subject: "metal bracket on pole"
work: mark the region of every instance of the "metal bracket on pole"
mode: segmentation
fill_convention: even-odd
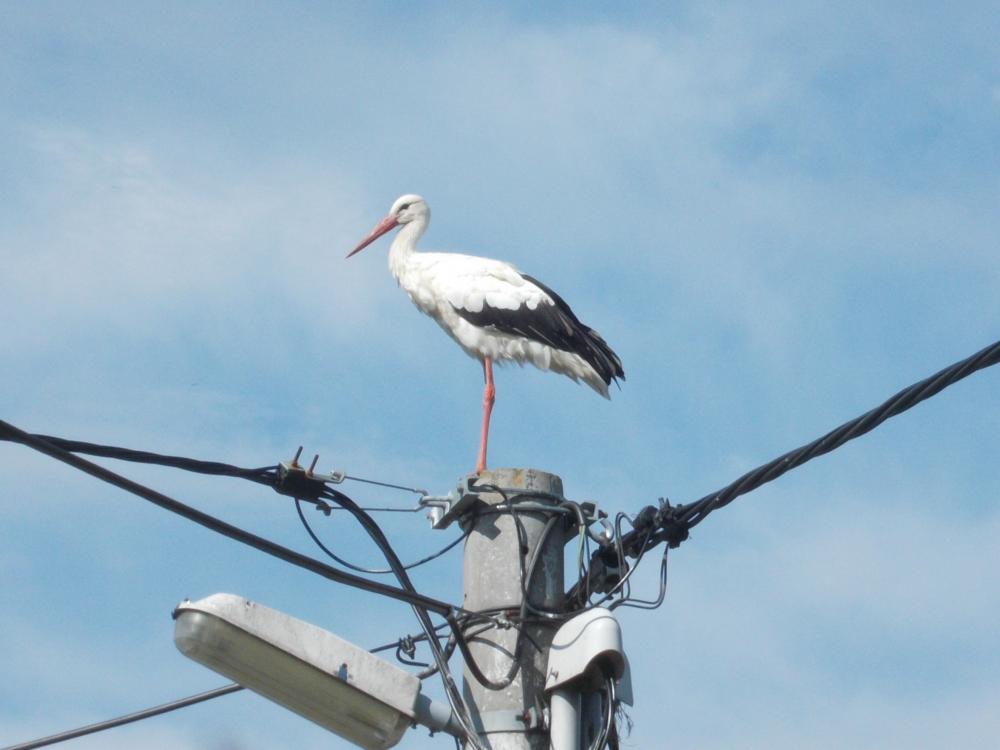
[[[457,487],[444,496],[431,496],[427,495],[420,498],[419,504],[428,509],[427,517],[433,529],[445,529],[470,509],[479,499],[479,495],[473,485],[478,478],[474,473],[463,478]]]
[[[475,486],[480,477],[473,473],[463,478],[458,485],[446,495],[439,496],[425,495],[419,499],[419,505],[428,509],[427,517],[433,529],[445,529],[469,511],[480,499],[480,489]],[[603,547],[610,545],[613,539],[613,530],[607,519],[607,514],[594,503],[589,501],[576,504],[585,523],[587,532],[591,539]],[[570,516],[577,512],[564,505],[539,504],[533,501],[531,497],[538,497],[532,492],[510,487],[510,492],[522,495],[521,499],[515,500],[520,510],[534,510],[547,513],[560,512]],[[595,531],[589,526],[596,523],[601,525],[600,531]]]

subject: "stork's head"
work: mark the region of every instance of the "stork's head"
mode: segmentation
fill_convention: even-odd
[[[389,212],[357,246],[347,256],[348,258],[362,250],[377,239],[397,226],[404,225],[420,220],[425,226],[431,212],[426,202],[421,196],[414,194],[407,194],[396,199]]]
[[[395,216],[398,224],[406,224],[420,217],[429,218],[429,208],[426,202],[420,195],[412,194],[408,194],[400,197],[394,202],[389,212],[388,216]]]

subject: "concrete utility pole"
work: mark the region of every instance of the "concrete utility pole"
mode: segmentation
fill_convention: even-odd
[[[517,616],[523,599],[521,572],[536,553],[540,556],[526,587],[531,605],[550,611],[563,611],[565,605],[563,558],[565,531],[561,515],[543,541],[543,531],[555,511],[525,510],[516,512],[525,538],[520,538],[514,515],[507,510],[491,513],[480,506],[465,513],[459,521],[470,533],[465,545],[464,564],[464,608],[473,611],[502,611]],[[463,694],[484,745],[494,750],[548,750],[550,740],[543,724],[544,687],[549,646],[560,623],[539,622],[528,625],[517,658],[520,668],[510,685],[497,691],[481,684],[466,665]],[[516,651],[519,629],[489,628],[472,639],[469,647],[479,668],[490,681],[501,682],[509,672]],[[480,474],[476,487],[493,485],[506,491],[516,509],[520,501],[514,498],[518,492],[537,492],[563,499],[562,480],[556,475],[531,469],[498,469]],[[489,506],[502,506],[506,503],[501,493],[484,491],[478,497]],[[559,500],[529,496],[520,502],[557,507]]]

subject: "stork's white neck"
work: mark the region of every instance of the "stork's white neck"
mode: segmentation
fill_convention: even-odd
[[[428,222],[427,218],[419,217],[402,226],[392,242],[388,258],[389,270],[398,281],[403,272],[407,259],[415,252],[416,244],[427,228]]]

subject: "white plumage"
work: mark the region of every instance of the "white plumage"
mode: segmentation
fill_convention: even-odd
[[[566,303],[551,289],[506,262],[454,253],[416,252],[416,243],[429,225],[430,211],[425,199],[411,193],[396,200],[389,213],[348,256],[353,255],[396,226],[402,227],[389,248],[389,270],[416,306],[432,318],[471,356],[481,361],[486,381],[483,424],[477,472],[485,470],[489,420],[494,398],[492,362],[512,361],[559,373],[584,382],[606,398],[611,381],[624,378],[620,360],[599,335],[579,321]]]

